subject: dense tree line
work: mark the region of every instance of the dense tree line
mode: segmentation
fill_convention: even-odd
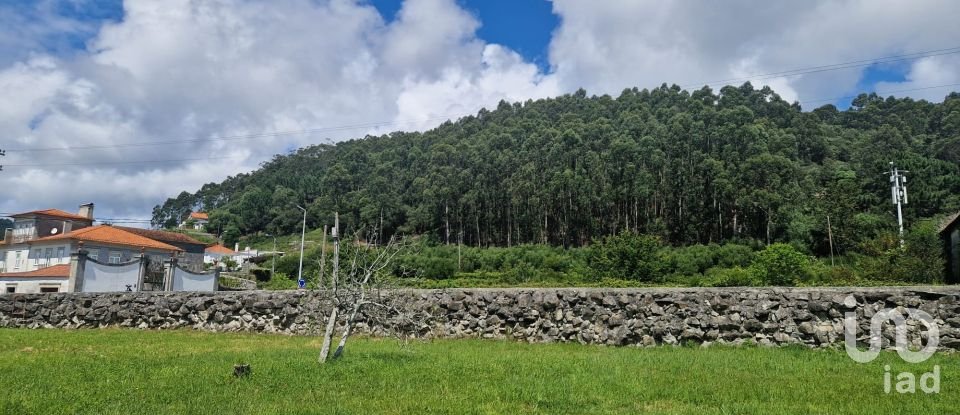
[[[210,230],[231,241],[243,235],[265,232],[284,234],[298,232],[301,215],[296,205],[308,206],[308,227],[315,228],[331,222],[336,210],[347,230],[378,227],[387,236],[396,233],[428,235],[437,242],[485,247],[535,243],[567,247],[585,246],[596,239],[625,232],[654,235],[670,245],[722,243],[732,241],[791,242],[820,255],[829,255],[828,234],[832,235],[835,253],[844,253],[896,226],[886,174],[890,160],[909,172],[910,201],[904,216],[911,221],[960,209],[960,94],[950,94],[942,104],[861,94],[844,112],[829,104],[805,113],[797,103],[789,104],[768,88],[756,89],[748,83],[716,92],[707,87],[692,92],[665,85],[652,90],[626,89],[618,96],[587,96],[583,90],[560,97],[499,106],[422,133],[402,132],[304,148],[287,155],[277,155],[258,170],[205,185],[195,193],[184,192],[153,209],[154,226],[173,226],[194,209],[211,212]]]

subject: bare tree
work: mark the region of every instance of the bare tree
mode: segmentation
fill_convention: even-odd
[[[383,246],[374,246],[361,242],[359,238],[354,238],[354,242],[347,247],[348,266],[340,267],[341,247],[339,233],[338,215],[332,230],[333,250],[331,283],[330,292],[333,303],[329,314],[319,357],[320,363],[341,357],[359,314],[366,308],[380,309],[380,318],[396,317],[395,322],[399,324],[409,316],[393,305],[391,300],[381,295],[385,275],[390,271],[390,267],[399,254],[409,250],[411,244],[409,239],[393,236]],[[331,358],[330,349],[340,311],[345,313],[339,342]],[[368,240],[379,240],[375,231]]]

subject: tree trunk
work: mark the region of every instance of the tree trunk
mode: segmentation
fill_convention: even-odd
[[[338,313],[338,306],[335,302],[328,319],[321,349],[318,361],[324,364],[327,360],[332,339],[335,323]]]
[[[323,286],[323,282],[325,267],[326,245],[327,232],[328,230],[327,225],[324,225],[323,232],[321,247],[321,255],[319,271],[318,286],[322,288]]]
[[[331,295],[334,300],[334,306],[328,319],[318,362],[323,363],[327,361],[330,346],[332,339],[335,322],[337,317],[339,304],[336,298],[338,285],[339,257],[339,220],[338,213],[335,213],[335,224],[332,233],[334,247],[333,266],[331,284]]]

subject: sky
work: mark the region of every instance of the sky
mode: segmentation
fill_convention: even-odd
[[[848,107],[851,96],[868,91],[940,102],[950,90],[960,90],[960,2],[941,0],[813,0],[804,2],[615,0],[112,0],[8,0],[0,3],[0,147],[7,155],[0,158],[0,214],[55,207],[73,212],[80,203],[95,202],[98,219],[149,219],[152,207],[184,190],[194,192],[203,184],[253,170],[271,157],[303,146],[401,130],[425,130],[500,102],[553,97],[584,88],[588,94],[618,95],[624,88],[653,88],[665,83],[692,89],[747,81],[772,87],[780,96],[810,109],[827,104]]]

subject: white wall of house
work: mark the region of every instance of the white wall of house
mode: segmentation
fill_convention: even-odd
[[[70,260],[71,244],[62,242],[51,244],[32,244],[34,245],[20,244],[14,245],[7,249],[0,248],[0,272],[24,272],[31,271],[54,265],[68,264]]]
[[[0,248],[0,273],[28,272],[54,265],[70,264],[70,254],[78,249],[78,245],[74,242],[57,241],[60,243],[50,243],[16,244],[6,248]],[[86,243],[83,248],[88,251],[89,257],[100,262],[113,263],[124,263],[134,260],[140,253],[139,248]],[[147,250],[145,253],[153,257],[166,259],[170,257],[171,252],[156,250]]]
[[[68,279],[51,277],[47,278],[20,278],[0,277],[0,295],[12,293],[29,293],[52,292],[63,292],[67,291],[67,287]]]

